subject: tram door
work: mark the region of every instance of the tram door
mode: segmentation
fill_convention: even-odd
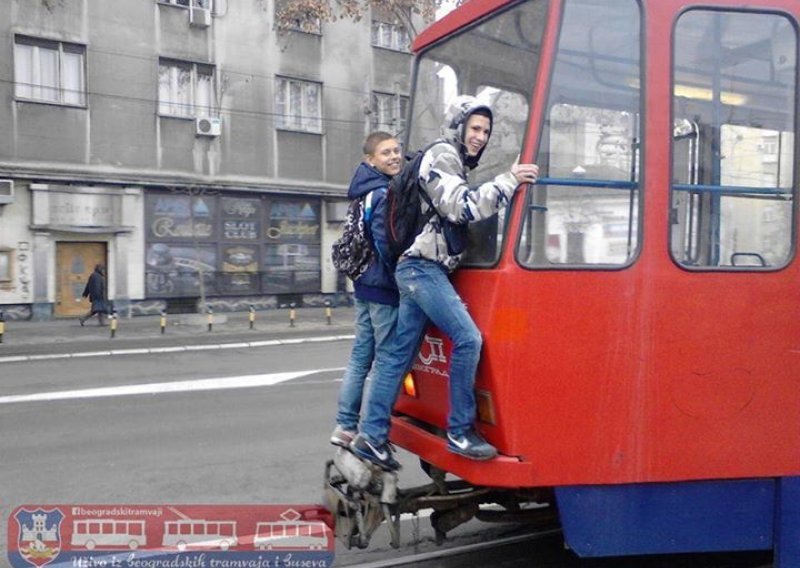
[[[58,242],[56,250],[56,292],[55,313],[56,317],[76,317],[84,314],[89,311],[90,304],[89,300],[81,296],[87,281],[97,263],[107,267],[106,258],[106,242]]]

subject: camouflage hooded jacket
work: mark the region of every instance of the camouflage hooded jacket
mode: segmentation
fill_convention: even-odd
[[[439,215],[455,223],[467,223],[479,221],[490,217],[508,204],[518,184],[515,177],[510,171],[497,176],[492,180],[479,185],[470,185],[467,178],[468,171],[476,167],[486,145],[477,156],[469,157],[463,144],[464,128],[469,117],[479,108],[491,111],[489,107],[470,96],[458,96],[448,108],[442,124],[442,138],[424,154],[420,167],[421,184],[430,198]],[[423,258],[439,263],[449,271],[455,270],[463,255],[449,255],[438,217],[433,215],[416,239],[403,256],[411,258]],[[429,206],[423,202],[423,209],[427,210]]]

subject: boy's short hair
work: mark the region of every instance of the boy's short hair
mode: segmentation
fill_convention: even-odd
[[[375,131],[370,133],[365,140],[363,147],[363,151],[365,155],[373,155],[378,145],[379,144],[384,141],[395,138],[395,136],[385,131]]]

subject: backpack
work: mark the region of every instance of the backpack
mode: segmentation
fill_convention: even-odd
[[[367,206],[364,201],[371,198],[371,192],[365,196],[352,200],[348,208],[344,223],[342,236],[333,243],[331,256],[334,267],[355,282],[366,270],[374,258],[374,250],[365,221],[365,214]]]
[[[426,224],[432,217],[438,214],[427,194],[420,184],[419,173],[422,158],[429,149],[440,141],[437,141],[411,155],[407,155],[401,171],[392,178],[389,184],[384,202],[386,209],[386,234],[387,246],[392,256],[391,261],[395,261],[411,246]],[[465,250],[467,242],[467,225],[453,223],[445,218],[438,216],[447,243],[448,255],[459,255]],[[422,212],[421,199],[429,205],[427,213]]]

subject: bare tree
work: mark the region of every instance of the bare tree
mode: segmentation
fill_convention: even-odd
[[[403,25],[413,39],[419,32],[418,21],[429,22],[434,20],[437,10],[444,5],[459,5],[468,0],[299,0],[276,2],[275,22],[277,27],[287,29],[300,29],[304,31],[315,31],[320,22],[331,22],[341,19],[350,19],[358,22],[370,8],[375,8],[383,14],[389,14],[395,19],[394,23]]]

